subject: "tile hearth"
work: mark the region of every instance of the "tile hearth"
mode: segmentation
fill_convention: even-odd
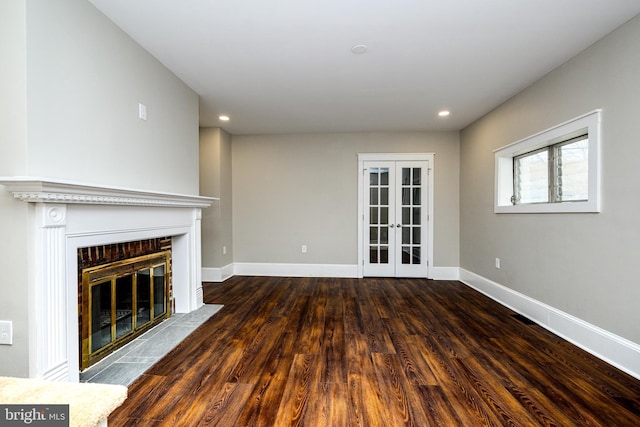
[[[112,384],[128,386],[149,368],[169,352],[196,329],[221,309],[222,305],[207,304],[189,313],[175,313],[168,319],[99,362],[80,373],[80,382],[86,382]]]

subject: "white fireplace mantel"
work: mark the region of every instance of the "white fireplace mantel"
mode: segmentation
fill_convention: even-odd
[[[77,382],[79,378],[77,291],[77,252],[79,248],[108,244],[170,236],[172,240],[172,281],[176,312],[191,312],[203,304],[201,273],[201,209],[211,206],[218,199],[214,198],[139,190],[32,177],[0,177],[0,184],[17,199],[30,204],[28,266],[30,377]]]
[[[6,190],[13,193],[14,197],[25,202],[34,202],[76,204],[92,204],[115,205],[198,208],[205,208],[210,206],[217,198],[148,191],[117,187],[111,187],[85,184],[76,182],[30,177],[0,177],[0,185],[4,186]]]

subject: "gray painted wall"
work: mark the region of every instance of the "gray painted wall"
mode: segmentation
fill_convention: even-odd
[[[32,175],[188,194],[198,194],[198,96],[88,2],[81,0],[27,0],[27,45],[28,173]],[[138,119],[138,102],[147,105],[148,121]]]
[[[0,72],[0,139],[0,176],[29,175],[99,184],[198,195],[198,96],[85,0],[14,0],[0,3],[0,54],[4,60]],[[0,250],[0,267],[4,274],[0,282],[0,320],[12,320],[14,327],[14,345],[0,345],[0,375],[28,376],[29,353],[27,332],[29,319],[26,310],[28,302],[27,230],[28,204],[15,200],[3,189],[0,193],[0,230],[3,240]],[[145,123],[137,118],[138,101],[148,106],[148,119]]]
[[[434,264],[442,267],[459,265],[459,147],[458,132],[401,132],[395,133],[368,133],[232,136],[233,218],[234,262],[258,263],[357,264],[357,154],[368,152],[435,152],[435,201]],[[308,253],[302,254],[300,248],[303,244],[308,246]]]
[[[231,158],[231,135],[218,128],[200,128],[200,195],[220,198],[219,202],[214,203],[210,208],[203,210],[202,217],[202,268],[220,268],[233,263],[232,211]],[[226,254],[223,253],[223,247],[226,247]]]
[[[0,3],[0,55],[2,62],[0,69],[0,137],[0,173],[16,175],[24,174],[26,170],[26,17],[26,5],[20,1],[5,1]]]
[[[18,1],[2,1],[0,5],[0,55],[2,62],[0,69],[0,137],[0,175],[25,175],[26,169],[26,4]],[[28,360],[26,356],[28,323],[26,318],[27,302],[27,291],[25,274],[26,268],[27,240],[26,225],[27,205],[16,203],[10,193],[2,191],[0,186],[0,235],[2,239],[0,246],[0,270],[2,274],[0,281],[0,320],[13,320],[14,348],[0,345],[0,374],[23,373],[28,369]]]
[[[640,344],[640,309],[640,288],[635,269],[640,248],[640,230],[637,219],[640,209],[638,169],[640,126],[640,16],[626,24],[461,132],[461,228],[460,265],[464,268],[635,342]],[[493,150],[598,108],[602,108],[602,212],[597,214],[493,214],[494,160]],[[495,269],[494,260],[501,257],[502,269]]]

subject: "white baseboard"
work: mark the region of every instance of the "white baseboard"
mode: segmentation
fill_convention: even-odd
[[[460,281],[484,294],[505,306],[536,322],[541,326],[610,364],[640,380],[640,345],[598,327],[571,315],[467,270],[460,268]]]
[[[268,263],[234,263],[221,268],[202,268],[202,280],[206,282],[221,282],[235,275],[260,276],[273,276],[280,277],[284,276],[299,277],[325,277],[358,278],[357,265],[335,264],[305,264],[283,263],[278,264]],[[430,272],[433,280],[459,280],[459,267],[433,267]]]
[[[226,280],[234,275],[234,265],[230,264],[221,268],[202,268],[202,282],[222,282]]]
[[[234,263],[234,275],[264,276],[323,277],[357,278],[357,265],[337,264],[306,264],[248,263]]]
[[[222,282],[235,275],[254,276],[295,277],[330,277],[357,278],[357,265],[325,264],[303,264],[283,263],[279,264],[271,263],[234,263],[221,268],[202,268],[202,282]]]

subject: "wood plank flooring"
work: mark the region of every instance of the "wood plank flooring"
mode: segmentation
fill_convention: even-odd
[[[198,426],[438,426],[640,426],[640,382],[499,305],[459,282],[416,279],[352,279],[234,277],[221,284],[205,284],[205,301],[225,307],[129,387],[129,399],[109,417],[109,426],[145,425]]]

